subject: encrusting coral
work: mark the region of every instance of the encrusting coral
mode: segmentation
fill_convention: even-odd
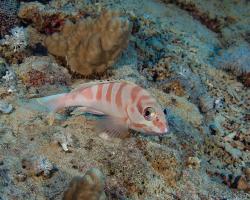
[[[121,18],[117,12],[105,11],[100,16],[98,19],[93,19],[89,18],[77,21],[75,24],[69,21],[66,22],[63,28],[62,32],[53,34],[45,39],[45,44],[51,54],[58,56],[65,56],[68,64],[73,72],[88,76],[94,73],[102,73],[115,62],[118,57],[123,49],[127,46],[129,39],[131,28],[128,21]]]

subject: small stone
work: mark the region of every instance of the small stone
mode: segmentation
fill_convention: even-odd
[[[238,159],[242,156],[242,152],[238,149],[237,148],[233,148],[229,143],[224,143],[223,145],[225,149],[225,151],[229,153],[234,159]]]
[[[214,107],[216,110],[220,110],[225,106],[225,102],[224,98],[220,97],[222,98],[219,98],[215,99],[214,103]]]
[[[250,190],[250,183],[249,185],[245,177],[243,176],[241,176],[238,181],[237,184],[237,189],[247,191],[245,192],[249,192]]]
[[[244,171],[245,174],[248,181],[249,180],[250,182],[250,168],[246,168]]]
[[[12,105],[7,103],[8,102],[0,101],[0,112],[5,113],[3,114],[8,114],[12,112],[13,110],[13,106]]]
[[[15,177],[18,182],[23,182],[27,179],[27,175],[23,173],[18,173]]]
[[[70,152],[70,150],[71,149],[67,148],[73,145],[73,141],[72,136],[69,132],[68,133],[66,129],[61,128],[54,136],[56,143],[57,141],[65,152]]]
[[[214,104],[214,99],[212,97],[204,95],[204,96],[199,97],[199,104],[200,110],[204,113],[206,113],[212,110],[213,110]]]
[[[5,76],[8,69],[7,69],[5,61],[1,58],[0,59],[0,79],[4,76]]]
[[[187,165],[189,168],[196,169],[200,168],[200,160],[196,157],[189,157],[187,161]]]

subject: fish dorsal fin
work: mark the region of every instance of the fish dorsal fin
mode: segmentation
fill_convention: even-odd
[[[95,85],[101,84],[112,83],[126,82],[131,84],[135,84],[134,83],[126,80],[120,79],[122,80],[99,80],[83,83],[82,83],[73,88],[72,92],[73,91],[75,91],[79,89],[83,89],[91,87]]]

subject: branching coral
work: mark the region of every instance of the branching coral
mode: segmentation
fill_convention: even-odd
[[[81,20],[74,24],[69,21],[66,22],[61,33],[55,33],[45,39],[45,44],[47,47],[49,52],[57,56],[65,56],[70,67],[73,72],[76,72],[86,76],[95,73],[102,73],[110,66],[114,63],[123,49],[127,46],[128,42],[129,34],[131,29],[127,20],[123,20],[116,12],[104,11],[98,19],[93,19],[89,18]]]

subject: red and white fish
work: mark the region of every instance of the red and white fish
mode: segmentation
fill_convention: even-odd
[[[168,132],[168,125],[163,110],[154,98],[146,90],[135,84],[130,82],[119,80],[121,81],[114,81],[92,82],[82,84],[77,88],[68,93],[58,94],[37,99],[39,103],[47,107],[52,113],[66,107],[77,106],[83,107],[84,111],[89,113],[107,116],[104,122],[102,119],[101,127],[108,133],[114,135],[118,135],[128,131],[128,129],[131,129],[148,134],[157,135],[161,135]]]

